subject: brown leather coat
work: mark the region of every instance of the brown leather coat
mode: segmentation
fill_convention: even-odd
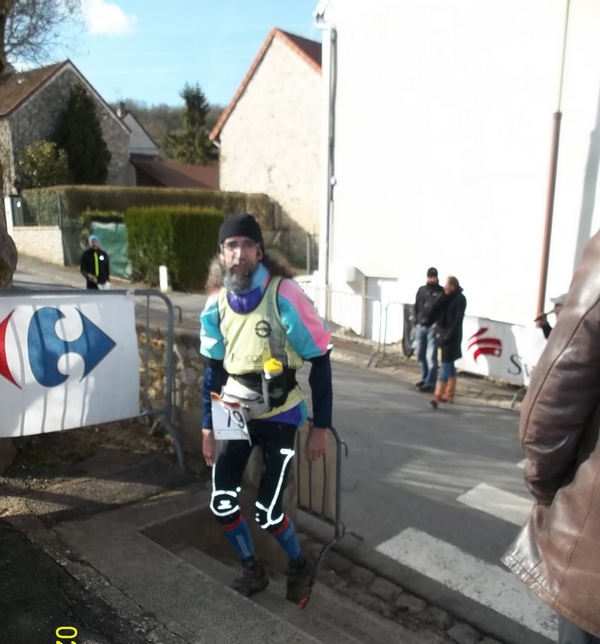
[[[520,435],[528,460],[525,471],[526,484],[537,502],[523,530],[503,558],[503,562],[556,611],[589,633],[600,637],[600,446],[598,442],[600,422],[600,234],[596,234],[589,243],[576,273],[565,304],[534,374],[521,411]]]

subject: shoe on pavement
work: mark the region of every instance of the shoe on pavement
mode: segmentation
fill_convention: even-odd
[[[418,390],[422,393],[433,393],[435,390],[435,388],[431,386],[421,386]]]
[[[424,387],[425,382],[424,380],[420,380],[414,385],[416,389],[420,389],[423,385]]]
[[[287,588],[286,599],[291,602],[297,604],[300,608],[304,608],[309,600],[312,588],[312,578],[314,567],[306,558],[303,554],[298,560],[289,563],[287,573]]]
[[[239,575],[234,580],[231,587],[242,595],[249,597],[261,591],[268,586],[269,580],[264,567],[254,558],[243,561]]]

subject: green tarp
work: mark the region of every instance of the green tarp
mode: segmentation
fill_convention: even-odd
[[[126,234],[124,223],[109,223],[97,221],[93,221],[90,226],[90,233],[97,235],[100,239],[100,246],[108,253],[110,260],[110,269],[111,275],[127,279],[131,278],[132,268],[128,258]]]

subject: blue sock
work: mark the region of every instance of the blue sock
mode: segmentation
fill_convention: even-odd
[[[233,524],[227,526],[223,526],[223,531],[228,540],[240,557],[240,559],[245,560],[254,556],[254,548],[248,526],[244,519],[240,516]]]
[[[286,516],[283,523],[273,534],[276,540],[286,553],[290,560],[293,561],[297,559],[301,556],[301,551],[298,540],[296,531],[294,525],[286,514]]]

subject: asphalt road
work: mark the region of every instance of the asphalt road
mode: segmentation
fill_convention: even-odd
[[[556,625],[555,615],[501,565],[500,558],[517,534],[532,503],[523,481],[522,463],[523,455],[518,438],[518,413],[466,402],[433,410],[426,395],[413,390],[409,385],[377,373],[334,362],[334,425],[349,448],[349,456],[343,466],[343,519],[347,529],[361,535],[369,547],[542,635],[553,638]],[[308,370],[303,368],[300,379],[304,390],[309,391],[306,381]]]

